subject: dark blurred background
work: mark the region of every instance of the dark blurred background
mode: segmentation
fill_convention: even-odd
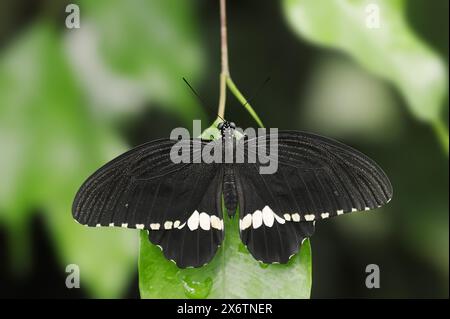
[[[219,48],[218,1],[60,1],[2,0],[0,4],[0,159],[0,293],[0,297],[139,297],[137,278],[137,232],[112,229],[100,234],[82,229],[70,220],[70,203],[76,189],[91,171],[126,148],[169,134],[173,127],[190,124],[195,117],[212,123],[218,98]],[[281,2],[248,0],[228,2],[229,53],[232,76],[268,127],[311,131],[333,137],[357,148],[377,161],[392,179],[395,195],[390,204],[374,213],[351,214],[317,224],[316,233],[312,239],[313,259],[313,298],[373,297],[390,298],[448,298],[449,235],[448,230],[448,141],[448,89],[440,113],[441,121],[426,121],[410,111],[408,100],[392,81],[388,81],[356,62],[347,51],[315,44],[296,33],[287,21]],[[448,0],[409,0],[404,3],[404,13],[412,34],[444,64],[446,79],[448,60]],[[226,116],[242,127],[256,126],[243,107],[229,93]],[[65,264],[78,263],[88,277],[79,290],[65,288]],[[79,3],[81,11],[81,28],[69,30],[65,27],[65,6],[70,3]],[[365,266],[372,263],[379,265],[381,272],[381,288],[369,290],[365,285]],[[182,81],[183,76],[189,80],[209,107],[201,106]],[[359,36],[349,28],[348,38]],[[267,76],[271,80],[259,90]],[[417,76],[419,83],[422,76],[418,68]]]

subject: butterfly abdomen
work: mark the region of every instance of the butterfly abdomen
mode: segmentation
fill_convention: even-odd
[[[238,198],[236,187],[235,175],[232,167],[227,165],[224,170],[223,187],[223,193],[225,206],[227,210],[230,217],[234,215],[236,211]]]

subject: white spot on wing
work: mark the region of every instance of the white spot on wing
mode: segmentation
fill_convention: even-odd
[[[126,228],[128,227],[128,223],[123,223],[122,222],[121,227]]]
[[[285,220],[277,215],[277,214],[273,212],[274,217],[277,222],[281,224],[284,224],[285,222]]]
[[[262,224],[262,212],[259,210],[257,210],[253,213],[252,218],[252,225],[254,229],[255,229],[259,228]]]
[[[322,219],[325,219],[329,217],[329,213],[322,213],[321,216]]]
[[[262,216],[264,224],[269,227],[272,227],[274,222],[274,213],[270,207],[269,206],[265,206],[262,211]]]
[[[243,230],[244,230],[251,226],[252,222],[252,214],[248,214],[245,216],[240,221],[240,229]]]
[[[110,223],[109,225],[110,227],[114,227],[114,223]]]
[[[313,221],[315,219],[315,215],[313,214],[308,214],[304,216],[306,221]]]
[[[223,225],[221,221],[217,216],[213,215],[210,218],[211,223],[211,227],[215,228],[216,229],[220,230],[222,229],[222,225]]]
[[[356,212],[359,211],[355,208],[352,208],[351,211],[352,212]]]
[[[203,212],[199,214],[199,222],[201,229],[206,230],[210,230],[211,226],[210,217],[207,213]]]
[[[166,221],[164,224],[164,228],[167,229],[172,229],[173,223],[172,221]]]
[[[284,214],[283,216],[286,221],[290,221],[291,219],[291,218],[290,214]]]
[[[97,225],[96,223],[96,227],[101,227],[101,224],[99,222]]]
[[[199,225],[199,213],[196,209],[194,212],[189,218],[187,222],[188,228],[192,231],[197,229]]]
[[[181,221],[178,220],[174,221],[173,226],[174,228],[178,228],[180,226],[180,222]]]
[[[300,215],[297,213],[293,214],[292,215],[292,220],[295,222],[299,222],[300,220]]]
[[[345,213],[344,212],[343,210],[337,210],[337,215],[341,215]]]
[[[136,228],[139,229],[143,229],[144,228],[144,224],[136,224]]]
[[[160,224],[158,223],[151,223],[150,226],[151,229],[154,230],[159,230],[160,226]]]
[[[369,211],[370,209],[370,207],[365,207],[365,211]]]

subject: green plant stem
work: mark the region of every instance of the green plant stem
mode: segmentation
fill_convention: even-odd
[[[222,72],[220,75],[220,93],[219,98],[218,117],[220,119],[224,119],[225,117],[226,97],[226,83],[227,75]]]
[[[220,85],[220,90],[218,112],[218,118],[224,119],[225,115],[226,99],[226,80],[229,75],[228,50],[227,39],[226,4],[226,0],[220,0],[220,23],[221,55],[221,62]]]
[[[447,156],[449,155],[449,134],[447,126],[442,120],[437,120],[432,125],[435,132],[441,145]]]
[[[227,30],[226,7],[226,0],[220,0],[220,21],[221,29],[220,27],[221,38],[221,62],[220,85],[220,90],[218,112],[218,118],[223,119],[225,118],[226,99],[226,88],[228,88],[238,100],[246,109],[260,127],[264,127],[264,126],[261,120],[250,104],[237,87],[233,81],[230,75],[228,57]]]
[[[226,79],[226,84],[229,89],[238,100],[246,109],[260,127],[263,128],[264,126],[263,122],[261,120],[250,104],[237,87],[229,75]]]

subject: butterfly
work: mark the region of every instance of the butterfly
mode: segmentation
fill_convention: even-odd
[[[164,139],[149,142],[139,146],[119,156],[103,166],[85,181],[77,193],[73,203],[72,213],[75,220],[81,224],[93,227],[121,227],[147,230],[150,242],[159,246],[167,259],[174,261],[179,268],[200,267],[206,264],[213,258],[224,238],[224,213],[222,209],[222,200],[229,216],[234,217],[239,207],[239,229],[241,240],[255,259],[265,263],[286,263],[298,250],[303,241],[313,235],[316,221],[341,215],[349,212],[372,210],[390,202],[393,192],[389,178],[375,162],[355,149],[334,140],[310,133],[295,131],[279,131],[276,139],[278,168],[273,174],[261,174],[262,160],[225,163],[198,160],[205,148],[220,145],[223,153],[227,147],[240,147],[251,152],[250,145],[261,145],[270,138],[270,132],[263,136],[236,138],[236,125],[225,120],[219,124],[220,138],[215,140],[193,139],[176,140]],[[174,162],[172,157],[175,145],[190,146],[190,162]],[[271,156],[264,153],[262,158]]]

